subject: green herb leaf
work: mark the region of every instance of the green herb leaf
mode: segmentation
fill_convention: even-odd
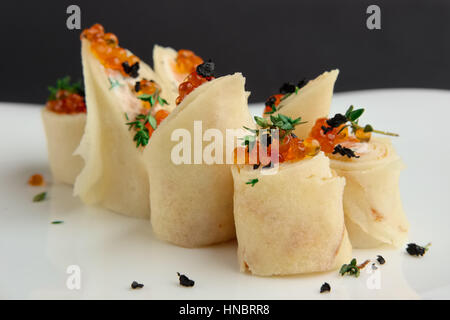
[[[51,224],[60,224],[64,223],[64,221],[56,220],[54,221],[52,221]]]
[[[149,133],[147,129],[143,130],[141,130],[137,131],[135,135],[133,140],[136,142],[136,146],[138,147],[141,146],[145,147],[148,143],[149,139]]]
[[[347,118],[348,120],[352,122],[357,120],[364,112],[364,109],[356,109],[358,110],[351,111],[348,117]]]
[[[356,277],[358,277],[360,274],[360,270],[357,265],[357,261],[356,259],[352,259],[350,263],[350,264],[343,264],[339,272],[343,277],[346,274],[352,275]]]
[[[48,192],[42,192],[42,193],[35,195],[33,199],[33,202],[39,202],[45,200],[47,193]]]
[[[168,102],[164,99],[158,96],[158,102],[161,106],[168,105]]]
[[[248,184],[252,186],[253,187],[257,182],[258,184],[259,180],[258,178],[253,178],[255,179],[248,179],[250,180],[245,183]]]
[[[84,94],[81,83],[80,81],[71,84],[70,82],[70,78],[69,76],[65,76],[64,78],[57,79],[55,87],[51,86],[48,87],[50,94],[48,98],[49,102],[51,100],[56,100],[56,96],[58,91],[61,90],[65,90],[69,92],[70,93],[75,93],[84,96]]]
[[[110,85],[109,91],[110,90],[114,88],[118,87],[122,85],[117,79],[114,79],[108,78]]]
[[[265,128],[269,127],[269,125],[268,121],[264,118],[257,116],[254,117],[254,118],[257,125],[261,127],[261,128]]]
[[[352,104],[347,110],[345,114],[345,117],[348,119],[350,115],[354,108]]]
[[[157,122],[155,118],[149,114],[148,117],[148,121],[152,128],[155,129],[157,128]]]
[[[133,139],[136,143],[136,147],[143,146],[145,147],[147,145],[150,138],[150,134],[148,128],[145,126],[148,122],[155,130],[156,126],[156,119],[150,115],[150,113],[146,114],[148,115],[142,114],[140,114],[136,116],[136,120],[135,121],[126,123],[129,127],[130,131],[133,127],[136,131],[136,133]],[[155,125],[155,127],[152,126]]]

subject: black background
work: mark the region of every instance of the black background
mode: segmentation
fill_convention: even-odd
[[[327,69],[337,68],[341,70],[335,91],[393,87],[418,87],[450,89],[449,73],[450,41],[450,0],[406,0],[372,1],[359,0],[253,1],[201,1],[197,0],[173,1],[140,1],[136,0],[118,1],[18,1],[2,0],[0,6],[0,101],[14,101],[44,103],[47,96],[47,86],[53,84],[57,78],[67,74],[76,79],[81,79],[79,30],[67,30],[66,25],[66,7],[72,3],[81,6],[82,29],[96,22],[102,23],[106,30],[116,34],[122,46],[128,48],[148,63],[152,63],[152,49],[154,44],[191,49],[206,59],[211,58],[216,62],[218,73],[223,75],[240,70],[247,78],[247,90],[252,91],[251,102],[262,101],[279,88],[282,82],[314,77]],[[368,30],[366,26],[366,8],[374,3],[381,7],[381,30]]]

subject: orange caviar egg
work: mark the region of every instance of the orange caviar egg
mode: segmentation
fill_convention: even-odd
[[[270,96],[266,102],[266,106],[264,110],[264,114],[265,114],[272,111],[272,103],[276,107],[280,104],[281,100],[281,98],[285,95],[283,94],[278,94]]]
[[[156,82],[152,80],[149,80],[143,79],[135,85],[136,94],[138,95],[145,94],[153,95],[157,90],[160,90],[160,88]],[[143,107],[147,109],[150,109],[151,107],[150,103],[147,101],[142,101]]]
[[[312,138],[305,139],[304,141],[292,135],[284,136],[282,143],[278,143],[278,150],[274,149],[273,144],[266,146],[266,152],[261,152],[260,148],[264,147],[258,139],[250,152],[248,146],[235,148],[234,153],[234,163],[241,164],[242,160],[238,155],[245,151],[245,164],[258,164],[264,166],[268,165],[273,161],[272,157],[278,152],[278,157],[277,162],[282,163],[286,161],[299,161],[309,156],[311,157],[316,155],[320,150],[320,145],[318,141]]]
[[[102,25],[100,24],[94,24],[91,28],[83,30],[82,35],[81,33],[81,38],[85,38],[91,41],[98,37],[102,37],[104,34],[104,29]]]
[[[189,50],[182,49],[178,51],[178,52],[175,65],[175,71],[178,73],[185,74],[194,72],[197,66],[203,63],[203,59],[195,54],[193,51]]]
[[[358,140],[350,136],[349,137],[348,128],[343,125],[336,128],[331,128],[327,123],[327,118],[318,118],[316,122],[310,133],[310,137],[316,139],[320,144],[321,149],[326,153],[331,153],[334,151],[334,147],[339,144],[346,141],[353,141],[357,142]]]
[[[77,113],[86,113],[86,106],[84,98],[80,95],[76,93],[71,93],[65,90],[58,90],[55,100],[49,100],[46,104],[46,108],[51,111],[58,113],[70,114]]]
[[[154,116],[157,122],[157,126],[159,126],[162,121],[169,115],[169,112],[163,109],[160,109],[160,110],[156,112],[155,116]],[[149,123],[146,123],[145,125],[149,132],[149,137],[150,139],[152,135],[155,130]]]
[[[134,55],[129,55],[127,51],[123,48],[119,47],[119,42],[117,36],[112,33],[104,33],[104,28],[99,24],[95,24],[90,28],[83,31],[81,35],[81,39],[86,39],[90,41],[92,51],[102,64],[106,68],[119,71],[121,72],[123,76],[128,76],[137,77],[136,69],[135,71],[130,70],[131,67],[140,61],[139,58]],[[128,68],[124,67],[125,61],[128,65]]]
[[[185,79],[179,86],[179,95],[176,100],[176,105],[180,104],[187,95],[202,84],[206,82],[210,81],[214,79],[214,77],[203,77],[196,72],[198,71],[193,71],[195,72],[190,73]]]
[[[35,174],[31,176],[28,181],[28,184],[32,186],[43,186],[45,184],[43,176],[40,174]]]
[[[116,35],[112,33],[107,33],[105,34],[104,34],[103,38],[108,45],[113,46],[118,46],[118,39]]]
[[[160,110],[156,112],[155,117],[156,120],[158,125],[169,115],[169,112],[167,110],[161,109]]]
[[[143,80],[140,81],[139,86],[138,94],[153,94],[157,91],[156,90],[160,89],[158,85],[157,85],[155,81],[143,79]]]

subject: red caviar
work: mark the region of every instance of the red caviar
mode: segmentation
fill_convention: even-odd
[[[255,164],[265,166],[274,161],[280,163],[288,161],[298,161],[308,157],[315,156],[320,150],[320,145],[318,141],[312,138],[309,138],[302,140],[297,137],[291,135],[287,135],[282,142],[278,144],[278,150],[275,149],[274,144],[270,143],[266,148],[266,152],[260,152],[260,148],[265,147],[258,139],[250,152],[249,151],[249,146],[243,147],[239,147],[234,150],[234,163],[238,163],[240,152],[244,152],[245,158],[245,164]],[[272,153],[274,158],[278,153],[278,159],[272,159]]]
[[[197,71],[192,71],[179,86],[179,95],[176,100],[176,105],[180,104],[187,95],[193,91],[193,90],[201,85],[206,82],[210,81],[214,79],[214,77],[204,77],[198,74]]]
[[[58,90],[56,94],[56,99],[47,101],[46,108],[51,111],[58,113],[70,114],[79,113],[86,113],[86,106],[85,102],[84,97],[79,94],[70,92],[66,90]]]
[[[197,66],[203,63],[203,59],[195,54],[193,51],[189,50],[182,49],[178,51],[174,70],[178,73],[184,74],[188,74],[194,72]]]
[[[40,174],[35,174],[31,176],[28,181],[28,184],[32,186],[43,186],[45,183],[43,176]]]
[[[88,39],[91,43],[91,49],[95,55],[103,65],[106,68],[113,69],[121,72],[124,77],[129,75],[124,68],[123,64],[127,63],[129,67],[140,61],[139,58],[134,55],[129,54],[125,49],[119,46],[118,38],[112,33],[105,33],[102,25],[98,24],[94,24],[91,28],[84,30],[81,35],[81,39]]]
[[[270,96],[266,102],[266,106],[264,110],[264,114],[265,114],[272,111],[272,106],[271,102],[269,105],[269,101],[273,101],[273,105],[277,108],[280,103],[282,98],[283,98],[284,94],[276,94],[271,96]]]
[[[169,112],[167,110],[161,109],[158,111],[157,111],[154,117],[155,117],[157,124],[157,128],[163,120],[169,115]],[[149,138],[150,138],[155,130],[149,123],[146,123],[145,127],[146,126],[149,132]]]
[[[151,80],[142,79],[139,83],[139,89],[136,93],[137,97],[138,96],[142,94],[147,94],[152,95],[156,92],[161,90],[159,86],[155,81]],[[143,106],[147,109],[150,109],[151,107],[150,103],[147,101],[142,101]]]
[[[347,126],[344,129],[344,124],[336,128],[331,128],[327,123],[327,118],[318,118],[316,122],[310,133],[310,137],[316,139],[320,144],[321,149],[326,153],[331,153],[334,151],[334,147],[339,144],[347,141],[354,142],[358,142],[359,140],[349,135]]]

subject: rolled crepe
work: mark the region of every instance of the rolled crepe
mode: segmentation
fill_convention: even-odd
[[[135,217],[148,218],[150,213],[149,196],[149,186],[146,168],[142,154],[142,150],[138,149],[133,139],[134,132],[129,130],[126,117],[133,121],[142,109],[142,101],[137,98],[132,91],[135,82],[142,79],[153,80],[157,79],[151,68],[141,61],[138,78],[124,77],[118,72],[104,68],[91,51],[89,40],[82,39],[82,62],[87,106],[89,110],[87,117],[86,129],[80,145],[76,152],[85,160],[85,166],[76,180],[74,194],[79,195],[82,201],[88,204],[96,204],[119,213]],[[112,88],[111,79],[118,81],[118,85]]]
[[[156,44],[153,49],[153,55],[154,69],[156,73],[160,78],[169,88],[172,92],[178,93],[178,88],[179,84],[183,81],[186,75],[178,75],[174,72],[173,68],[177,57],[177,51],[169,47],[163,47]]]
[[[344,221],[342,201],[345,179],[333,174],[329,166],[329,160],[321,151],[317,156],[295,162],[280,163],[277,173],[272,175],[261,174],[265,169],[254,170],[252,165],[233,166],[232,171],[234,182],[234,213],[238,245],[238,258],[241,271],[263,276],[296,274],[327,271],[336,269],[351,259],[351,248]],[[256,177],[258,181],[253,187],[245,183]]]
[[[294,93],[282,101],[280,103],[274,115],[281,113],[294,119],[301,116],[303,121],[307,121],[307,123],[297,126],[294,132],[299,138],[304,139],[308,137],[310,131],[315,123],[316,119],[323,117],[328,117],[335,82],[339,73],[339,70],[333,70],[329,72],[325,72],[316,78],[310,81],[303,87],[299,90],[297,94]]]
[[[52,175],[54,182],[59,183],[65,183],[73,185],[76,178],[83,168],[84,163],[81,157],[73,154],[79,144],[84,131],[86,120],[86,113],[66,114],[58,113],[51,111],[43,107],[41,114],[46,135],[47,141],[48,156]]]
[[[233,183],[229,165],[223,164],[192,164],[176,164],[170,156],[181,142],[172,140],[171,135],[178,129],[187,131],[194,142],[189,144],[187,152],[193,157],[195,152],[195,139],[203,139],[198,133],[194,134],[194,121],[201,121],[203,133],[210,129],[215,129],[225,137],[227,129],[238,129],[244,126],[254,127],[247,105],[247,94],[244,89],[245,79],[241,74],[234,74],[216,79],[206,83],[197,88],[185,98],[155,131],[144,153],[147,161],[151,193],[150,200],[152,213],[151,224],[156,236],[161,239],[183,247],[195,247],[209,245],[229,240],[235,238],[235,230],[233,216]],[[223,147],[223,156],[226,157],[226,147],[224,142]],[[224,164],[226,159],[220,159]]]
[[[338,155],[331,155],[331,168],[335,170],[338,175],[346,178],[346,184],[344,194],[344,209],[347,228],[353,248],[371,248],[386,244],[398,247],[404,244],[408,235],[409,225],[402,207],[399,189],[399,180],[400,172],[404,167],[403,163],[391,144],[390,139],[377,137],[371,139],[369,143],[361,143],[356,151],[360,158],[349,158]]]

